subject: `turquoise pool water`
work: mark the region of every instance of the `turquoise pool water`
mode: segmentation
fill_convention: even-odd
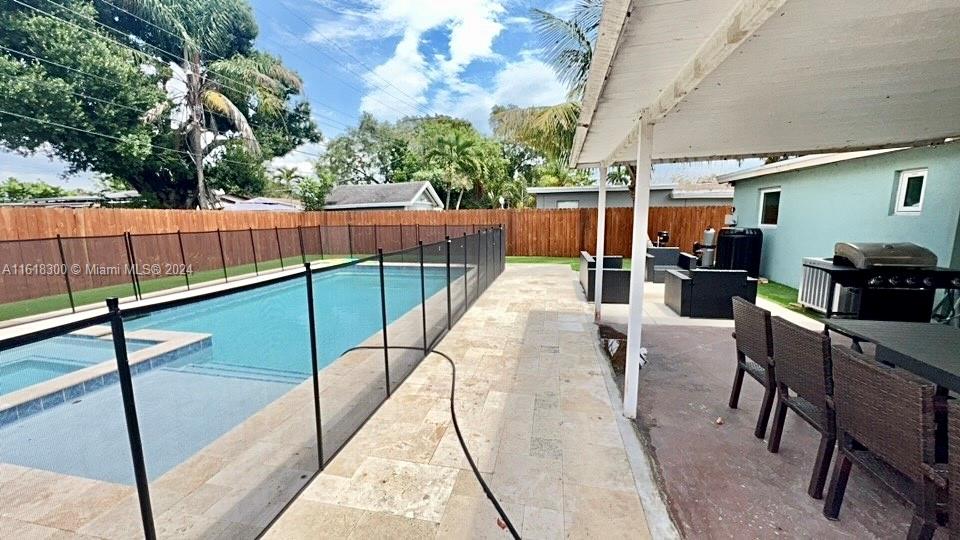
[[[66,335],[0,353],[0,396],[113,358],[115,358],[113,340]],[[148,346],[153,343],[137,340],[129,340],[127,349],[132,352]]]
[[[297,279],[124,321],[126,330],[149,329],[210,334],[212,345],[155,368],[134,374],[134,392],[148,475],[152,481],[179,464],[310,377],[311,369],[305,281]],[[119,388],[114,383],[74,401],[0,427],[0,461],[123,484],[134,484]],[[345,350],[360,343],[381,330],[379,273],[377,267],[354,266],[313,276],[320,368],[332,363]],[[420,268],[399,266],[385,269],[387,320],[393,321],[420,305]],[[447,279],[444,268],[429,268],[424,277],[427,298],[444,288]],[[297,428],[314,431],[312,423]],[[312,400],[301,405],[312,409]],[[64,352],[74,347],[56,347]]]

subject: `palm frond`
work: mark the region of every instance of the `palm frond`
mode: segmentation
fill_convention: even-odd
[[[591,60],[593,47],[588,28],[583,27],[576,19],[566,20],[540,9],[533,9],[532,13],[534,20],[534,28],[538,34],[538,40],[544,51],[545,60],[555,71],[560,81],[568,87],[570,99],[576,100],[581,96],[585,86]]]
[[[196,42],[182,23],[183,14],[178,11],[176,3],[166,2],[162,0],[115,0],[115,4],[123,9],[132,13],[137,16],[171,32],[181,37],[184,49],[197,49]]]
[[[540,152],[550,159],[561,160],[566,159],[572,144],[580,109],[579,103],[571,101],[548,107],[508,108],[497,111],[492,116],[496,134],[502,137],[528,146]]]
[[[220,115],[227,119],[232,125],[235,131],[240,134],[243,139],[244,143],[251,152],[256,155],[260,154],[260,146],[251,127],[243,113],[225,96],[218,92],[212,90],[208,90],[203,93],[202,97],[204,106],[210,111]]]

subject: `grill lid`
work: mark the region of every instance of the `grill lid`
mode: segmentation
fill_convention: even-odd
[[[918,268],[936,267],[937,263],[937,256],[930,250],[912,243],[874,243],[840,242],[835,244],[834,257],[835,263],[842,264],[849,264],[855,268],[862,269],[884,266],[892,266]]]

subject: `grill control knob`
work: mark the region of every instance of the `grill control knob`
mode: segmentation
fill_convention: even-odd
[[[904,283],[909,287],[914,287],[918,285],[919,283],[917,278],[913,276],[909,276],[905,278]]]
[[[926,287],[931,288],[935,286],[935,284],[934,280],[930,277],[925,277],[923,280],[923,285]]]
[[[875,276],[871,278],[870,278],[868,282],[868,285],[872,287],[878,287],[883,285],[884,283],[884,279],[880,276]]]
[[[897,286],[899,283],[899,278],[896,276],[891,276],[888,280],[889,284],[892,286]]]
[[[951,281],[951,287],[956,288],[960,289],[960,278],[953,278]]]

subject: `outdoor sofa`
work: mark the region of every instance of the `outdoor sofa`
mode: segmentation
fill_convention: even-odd
[[[604,273],[602,299],[602,303],[619,304],[629,304],[630,276],[630,270],[623,268],[623,258],[619,256],[605,256],[603,263]],[[595,257],[581,250],[579,275],[580,283],[588,301],[594,301],[595,291],[596,262]]]
[[[685,253],[682,253],[678,247],[654,247],[652,246],[647,248],[647,252],[645,264],[645,282],[663,283],[668,270],[688,269],[691,267],[682,265],[684,256],[689,256]]]
[[[732,298],[738,296],[752,302],[756,302],[757,286],[757,279],[749,277],[746,270],[709,269],[693,268],[689,270],[667,270],[665,277],[664,303],[679,315],[698,318],[733,318]]]

